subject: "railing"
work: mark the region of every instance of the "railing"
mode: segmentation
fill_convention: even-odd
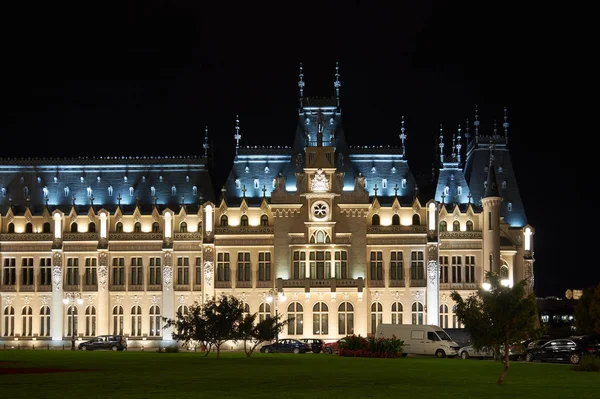
[[[16,284],[4,284],[0,286],[0,291],[5,292],[16,292]]]
[[[388,226],[367,226],[367,234],[389,234],[400,233],[427,234],[427,226],[417,225],[404,226],[400,225],[390,225]]]
[[[130,284],[128,287],[128,291],[144,291],[144,285],[136,285]]]
[[[410,287],[426,287],[427,285],[427,280],[425,279],[412,279],[414,280],[410,280]]]
[[[189,291],[190,289],[190,284],[174,284],[174,291]]]
[[[183,241],[187,241],[185,240],[192,241],[198,241],[202,240],[202,234],[197,232],[193,233],[174,233],[174,240]]]
[[[193,291],[202,291],[202,285],[200,284],[194,284],[193,287]]]
[[[50,284],[45,284],[43,285],[41,284],[37,286],[37,292],[51,292],[52,290],[52,285]]]
[[[112,291],[126,291],[126,286],[123,284],[118,284],[120,285],[114,284],[110,284],[109,286],[109,290]]]
[[[270,226],[216,226],[215,229],[215,234],[274,234],[274,227]]]
[[[33,292],[35,291],[35,287],[33,284],[30,284],[26,285],[20,285],[19,290],[21,292]]]
[[[482,237],[482,232],[476,231],[457,231],[459,232],[451,231],[447,231],[445,232],[441,232],[439,233],[440,239],[481,239]]]
[[[368,286],[371,287],[384,287],[385,285],[385,281],[383,280],[374,280],[370,279],[368,282]]]
[[[231,281],[215,281],[215,288],[231,288],[232,286],[232,285]]]
[[[0,235],[0,241],[53,241],[54,237],[52,233],[4,233]]]
[[[97,233],[73,233],[69,232],[63,234],[63,241],[98,241],[99,239],[99,234]]]
[[[252,281],[241,281],[237,280],[235,284],[236,288],[252,288]]]
[[[138,232],[136,233],[109,233],[109,239],[118,241],[119,240],[154,240],[163,241],[163,233],[146,233]]]
[[[404,279],[400,279],[396,280],[390,280],[389,285],[391,287],[405,287],[405,283],[406,284]]]
[[[162,291],[162,285],[160,284],[149,284],[147,288],[147,291]]]
[[[99,290],[98,289],[98,285],[96,284],[90,284],[88,285],[84,284],[83,287],[83,291],[91,292]]]

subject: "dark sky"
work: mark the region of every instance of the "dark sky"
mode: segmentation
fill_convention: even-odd
[[[272,3],[248,2],[206,6],[205,2],[172,0],[91,4],[33,6],[22,3],[2,13],[2,32],[4,41],[0,156],[186,155],[203,153],[204,128],[207,124],[214,156],[217,185],[227,175],[233,160],[235,115],[239,113],[243,145],[292,144],[296,125],[298,65],[303,62],[306,96],[332,96],[335,61],[340,61],[342,111],[347,139],[350,145],[399,144],[400,116],[406,116],[408,161],[414,174],[427,173],[434,157],[435,140],[443,123],[447,141],[478,104],[482,131],[490,131],[496,118],[500,129],[505,105],[509,108],[509,145],[528,219],[535,229],[535,288],[538,296],[563,296],[567,288],[583,288],[600,282],[600,268],[577,260],[577,234],[590,235],[574,216],[556,214],[578,204],[590,206],[588,186],[577,186],[577,165],[567,143],[552,138],[567,133],[566,127],[551,123],[560,110],[553,100],[562,86],[561,69],[555,64],[556,44],[538,9],[524,9],[522,2],[481,1],[447,2],[366,2]]]

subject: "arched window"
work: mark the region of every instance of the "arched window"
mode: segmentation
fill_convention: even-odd
[[[115,306],[112,313],[113,315],[113,334],[116,335],[122,335],[123,333],[124,312],[122,306]]]
[[[51,233],[51,224],[49,222],[45,222],[43,225],[43,233]]]
[[[220,218],[220,226],[224,227],[228,226],[228,219],[227,215],[222,215]]]
[[[316,244],[323,243],[328,243],[332,242],[330,237],[325,231],[321,230],[316,230],[313,234],[310,239],[310,243],[318,243]]]
[[[155,233],[159,233],[160,231],[160,226],[158,222],[154,222],[152,225],[152,232]]]
[[[313,335],[328,335],[328,306],[323,302],[317,302],[313,307]]]
[[[136,222],[134,225],[134,232],[136,233],[140,233],[142,231],[142,227],[140,222]]]
[[[50,336],[50,307],[48,306],[42,306],[40,310],[40,335],[41,337],[45,337]]]
[[[78,231],[78,224],[75,222],[73,222],[70,227],[70,232],[73,233],[77,233]]]
[[[14,223],[9,223],[8,226],[8,233],[13,233],[15,232],[15,228]]]
[[[456,220],[453,223],[453,231],[456,232],[460,231],[460,222]]]
[[[189,308],[185,305],[179,305],[177,309],[177,315],[182,317],[186,317],[189,313]]]
[[[142,313],[141,306],[137,305],[139,306],[133,306],[131,310],[131,336],[141,336],[142,334]]]
[[[243,318],[244,318],[250,315],[250,307],[248,303],[243,303],[243,313],[242,311]]]
[[[32,308],[29,306],[27,306],[22,309],[22,328],[21,335],[24,336],[32,336],[32,322],[33,318],[32,313]]]
[[[270,312],[271,312],[269,303],[261,303],[259,306],[259,322],[261,322],[266,319],[271,317],[270,316]]]
[[[380,302],[373,302],[371,306],[371,332],[374,334],[376,330],[378,324],[382,323],[382,314],[383,310],[382,305]]]
[[[116,232],[119,233],[123,233],[123,224],[120,222],[119,221],[116,225]]]
[[[441,221],[439,225],[439,231],[442,232],[446,232],[447,230],[447,222],[445,221]]]
[[[302,305],[298,302],[293,302],[289,304],[287,311],[288,313],[288,335],[303,335],[303,309]]]
[[[67,333],[66,336],[70,337],[78,335],[78,310],[76,306],[70,306],[67,310],[67,319],[66,317],[67,324],[66,329]]]
[[[149,336],[161,336],[162,329],[161,326],[161,316],[160,307],[156,305],[150,306],[149,316],[150,314],[150,323]]]
[[[6,306],[3,313],[4,317],[4,336],[14,336],[14,322],[15,324],[14,315],[15,315],[14,308],[11,306]]]
[[[90,222],[88,225],[88,232],[91,233],[95,233],[96,231],[96,226],[95,222]]]
[[[394,214],[392,217],[392,225],[400,225],[400,218],[398,214]]]
[[[33,226],[31,222],[30,222],[26,224],[26,227],[25,232],[28,233],[33,233]]]
[[[414,214],[412,218],[412,225],[417,226],[415,225],[420,225],[420,215],[416,214]]]
[[[342,302],[338,308],[338,333],[341,335],[352,335],[354,332],[354,310],[353,305],[349,302]]]
[[[466,224],[466,231],[473,231],[473,222],[471,221],[467,221]]]
[[[269,226],[269,219],[267,215],[262,215],[261,218],[261,226]]]
[[[97,321],[96,316],[96,310],[94,306],[87,306],[85,310],[85,336],[89,337],[96,336],[96,325]]]
[[[380,216],[378,214],[374,214],[372,217],[372,225],[375,226],[379,226],[380,224]]]
[[[412,305],[412,324],[415,325],[422,325],[424,320],[424,308],[422,303],[420,302],[414,302]]]
[[[403,306],[401,302],[394,302],[392,305],[392,324],[403,324]]]
[[[456,312],[456,306],[455,304],[452,308],[453,317],[452,328],[462,328],[462,324],[458,318]]]
[[[187,233],[187,223],[185,222],[181,222],[180,225],[180,232],[183,233]]]
[[[503,281],[507,281],[509,278],[509,269],[507,265],[505,264],[503,264],[500,268],[499,272],[499,276],[502,284],[507,284]]]
[[[240,225],[246,227],[244,226],[248,226],[248,216],[246,215],[242,215],[240,219]]]
[[[439,327],[444,328],[449,328],[448,319],[448,307],[446,304],[442,304],[439,308]]]

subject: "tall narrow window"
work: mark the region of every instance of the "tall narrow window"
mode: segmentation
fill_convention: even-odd
[[[48,306],[42,306],[40,310],[40,336],[42,337],[46,337],[50,336],[50,307]]]
[[[161,258],[159,257],[151,257],[149,260],[149,285],[160,285],[161,283]]]
[[[421,325],[423,324],[424,316],[424,308],[422,303],[420,302],[414,302],[412,305],[412,324],[415,325]]]
[[[261,218],[261,226],[269,226],[269,219],[267,215],[262,215]]]
[[[340,279],[348,279],[348,256],[347,251],[335,251],[335,278]]]
[[[85,285],[97,285],[97,259],[98,258],[95,257],[91,258],[86,258],[85,261]]]
[[[458,221],[454,221],[453,224],[453,231],[456,232],[460,231],[460,222]]]
[[[442,232],[447,232],[447,222],[445,221],[440,221],[439,226],[439,231]]]
[[[250,259],[250,252],[238,252],[237,267],[237,281],[251,281],[250,272],[251,268]]]
[[[97,335],[96,334],[96,310],[94,306],[87,306],[85,310],[85,336],[89,337]]]
[[[133,306],[131,310],[131,336],[141,336],[142,334],[142,311],[141,306],[137,305],[138,306]]]
[[[15,314],[14,307],[10,306],[6,306],[4,309],[3,313],[4,319],[4,336],[14,336],[14,326],[15,322],[14,318]]]
[[[423,251],[411,251],[411,280],[420,280],[424,279],[424,260]]]
[[[417,226],[415,225],[420,225],[420,215],[418,214],[414,214],[412,218],[412,225]]]
[[[465,282],[468,283],[475,283],[475,257],[473,256],[465,256]]]
[[[9,223],[8,226],[8,233],[13,233],[15,232],[15,228],[14,223]]]
[[[439,327],[444,328],[449,328],[448,319],[448,307],[446,304],[442,304],[439,308]]]
[[[22,265],[21,274],[22,280],[21,284],[24,285],[33,285],[34,283],[34,275],[33,258],[22,258]]]
[[[202,283],[202,273],[203,269],[202,264],[202,258],[200,257],[196,257],[195,260],[195,269],[194,284],[197,285],[201,285]]]
[[[473,231],[473,222],[471,221],[467,221],[466,224],[466,231]]]
[[[33,227],[32,222],[31,224],[30,222],[26,224],[26,227],[25,232],[28,233],[33,233]]]
[[[403,251],[392,251],[390,258],[390,280],[404,280],[403,269]]]
[[[3,275],[3,279],[2,283],[5,285],[16,285],[16,258],[5,258],[4,260]]]
[[[242,215],[240,220],[240,224],[243,228],[244,227],[248,226],[248,216],[246,215]]]
[[[31,306],[25,306],[22,310],[22,328],[21,335],[24,336],[30,337],[33,335],[32,326],[33,318],[33,314]]]
[[[293,302],[289,304],[287,311],[288,313],[288,335],[303,335],[303,309],[302,305],[298,302]]]
[[[40,285],[50,285],[51,283],[51,258],[40,258],[39,263],[40,261]]]
[[[259,281],[271,281],[271,252],[259,252],[259,262],[258,266],[259,276]]]
[[[293,256],[293,279],[304,279],[306,276],[306,252],[302,251],[294,251]]]
[[[115,306],[112,313],[113,315],[113,334],[116,335],[122,335],[123,333],[123,328],[124,316],[123,307],[121,306]]]
[[[131,257],[131,266],[130,285],[143,285],[143,264],[142,257]]]
[[[440,270],[440,283],[448,283],[449,281],[449,257],[447,256],[439,256]]]
[[[66,285],[79,285],[79,258],[67,258],[67,266]]]
[[[371,251],[370,258],[370,280],[383,280],[383,258],[382,251]]]
[[[261,303],[259,306],[259,313],[258,311],[259,322],[261,322],[268,318],[270,318],[270,304],[268,303]]]
[[[123,233],[123,224],[120,222],[119,221],[116,225],[116,232],[119,233]]]
[[[372,217],[372,225],[375,226],[379,226],[380,224],[380,216],[378,214],[374,214]]]
[[[217,281],[230,281],[230,253],[221,252],[217,254]]]
[[[492,212],[488,212],[488,230],[492,230]]]
[[[455,304],[452,308],[452,328],[462,328],[462,324],[458,318],[457,314],[456,313],[456,306]]]
[[[159,233],[160,231],[160,226],[158,222],[154,222],[152,225],[152,232],[155,233]]]
[[[338,308],[338,333],[341,335],[350,335],[354,334],[354,310],[353,305],[349,302],[342,302]]]
[[[328,335],[328,306],[323,302],[317,302],[313,307],[313,335]]]
[[[112,273],[112,285],[125,285],[125,271],[124,258],[120,257],[121,258],[113,258]]]
[[[66,336],[70,337],[79,335],[78,334],[78,310],[76,306],[70,306],[67,310],[67,332]]]
[[[378,324],[382,323],[382,316],[383,308],[381,303],[379,302],[373,302],[371,306],[371,313],[370,311],[371,317],[371,333],[375,333]]]
[[[185,285],[189,284],[189,257],[177,257],[177,280],[176,284],[181,285]]]
[[[134,233],[141,233],[142,231],[142,227],[140,222],[136,222],[134,225]]]
[[[185,222],[181,222],[180,225],[180,232],[183,233],[187,233],[187,223]]]
[[[452,256],[452,283],[460,283],[462,282],[461,278],[462,274],[462,258],[459,256]]]
[[[392,305],[392,324],[403,324],[403,307],[402,303],[398,302],[394,302]]]
[[[94,222],[90,222],[88,225],[88,232],[91,233],[95,233],[96,231],[96,224]]]
[[[49,222],[45,222],[43,225],[43,233],[51,233],[51,224]]]
[[[394,214],[392,217],[392,225],[400,225],[400,218],[398,214]]]
[[[149,315],[150,317],[149,336],[161,336],[162,327],[161,321],[161,317],[160,306],[154,305],[150,307]]]
[[[78,224],[75,222],[73,222],[70,227],[70,232],[75,233],[79,232],[78,231]]]
[[[222,215],[220,218],[220,226],[224,227],[228,226],[228,217],[226,215]]]

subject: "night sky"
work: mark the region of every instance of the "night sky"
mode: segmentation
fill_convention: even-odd
[[[567,141],[554,140],[555,134],[566,134],[565,127],[552,121],[560,111],[552,101],[560,84],[560,71],[553,62],[552,44],[536,9],[523,8],[521,2],[416,2],[411,6],[353,2],[287,3],[244,2],[242,7],[229,2],[207,6],[204,2],[172,0],[93,5],[19,5],[3,13],[2,32],[4,39],[0,156],[201,155],[206,124],[213,153],[215,185],[222,183],[232,165],[235,143],[233,137],[236,113],[240,116],[241,145],[292,145],[297,121],[298,65],[304,63],[305,96],[332,96],[335,61],[340,64],[342,117],[349,145],[399,144],[400,119],[406,116],[407,156],[413,174],[429,173],[437,152],[435,147],[440,124],[444,127],[447,149],[459,122],[464,130],[465,118],[473,120],[475,104],[479,106],[482,133],[490,133],[495,119],[502,130],[503,106],[509,107],[509,146],[528,220],[534,228],[536,295],[564,297],[565,290],[584,288],[600,282],[600,268],[577,260],[578,234],[591,238],[591,228],[577,224],[575,215],[557,216],[554,211],[591,205],[589,185],[577,185],[577,166]]]

